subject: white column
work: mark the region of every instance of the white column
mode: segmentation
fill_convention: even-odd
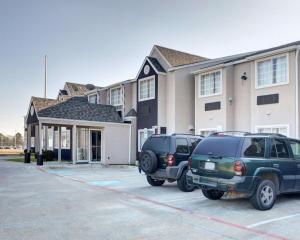
[[[58,127],[59,133],[59,137],[58,142],[59,140],[58,156],[58,162],[61,162],[61,126]]]
[[[42,124],[40,120],[39,123],[38,134],[35,135],[38,135],[39,143],[39,154],[42,154],[43,143],[43,139]]]
[[[72,130],[72,158],[73,164],[76,164],[77,160],[77,126],[75,125],[73,125]]]

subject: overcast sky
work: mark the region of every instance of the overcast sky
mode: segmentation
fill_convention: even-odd
[[[266,48],[294,41],[300,40],[300,12],[300,0],[254,0],[250,1],[232,0],[196,0],[192,1],[184,0],[111,0],[107,1],[95,0],[25,0],[0,0],[0,131],[11,135],[16,131],[23,132],[23,118],[27,111],[31,96],[42,96],[44,75],[43,62],[44,53],[48,55],[48,97],[56,98],[58,90],[68,81],[82,83],[91,83],[101,86],[135,77],[145,56],[149,54],[153,44],[157,44],[211,58]]]

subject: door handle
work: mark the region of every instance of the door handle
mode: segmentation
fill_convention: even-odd
[[[273,164],[273,167],[278,168],[279,168],[279,164]],[[300,166],[299,165],[299,167],[300,167]]]

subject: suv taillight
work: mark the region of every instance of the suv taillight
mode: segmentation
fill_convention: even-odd
[[[174,166],[176,162],[176,160],[173,154],[168,154],[167,159],[167,165],[170,166]]]
[[[241,176],[246,174],[246,169],[244,163],[242,161],[238,160],[239,161],[235,161],[234,164],[234,170],[236,175]]]
[[[190,171],[192,164],[192,158],[190,156],[188,159],[188,168]]]

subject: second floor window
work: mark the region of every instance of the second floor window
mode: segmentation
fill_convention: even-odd
[[[143,101],[153,99],[155,98],[155,78],[153,77],[149,77],[151,78],[147,78],[139,80],[139,101]]]
[[[110,104],[114,106],[117,106],[122,105],[121,91],[121,87],[117,87],[119,88],[114,88],[110,90]]]
[[[288,79],[288,66],[287,55],[283,55],[285,56],[275,57],[271,58],[257,62],[257,87],[263,87],[280,84],[287,83]]]
[[[221,71],[217,71],[211,73],[200,75],[200,84],[199,82],[200,90],[200,95],[201,97],[206,96],[211,96],[221,94]]]

